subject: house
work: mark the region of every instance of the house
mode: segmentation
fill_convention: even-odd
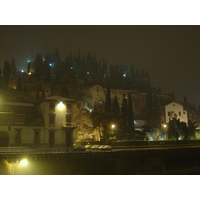
[[[58,96],[54,96],[48,97],[37,103],[31,98],[25,100],[26,95],[22,95],[18,99],[16,94],[15,98],[10,98],[6,97],[1,99],[0,104],[0,131],[5,140],[6,135],[8,142],[8,146],[29,147],[43,147],[47,148],[62,147],[71,147],[73,144],[73,131],[76,127],[76,125],[73,121],[74,114],[73,111],[74,104],[74,100]]]
[[[170,123],[168,122],[174,118],[179,119],[181,123],[182,122],[188,123],[187,111],[182,108],[184,107],[180,104],[174,101],[164,106],[164,113],[163,120],[162,120],[164,125],[165,124]]]

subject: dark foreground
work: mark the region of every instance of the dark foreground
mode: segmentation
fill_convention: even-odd
[[[0,174],[5,175],[13,174],[18,175],[200,175],[200,148],[190,148],[168,149],[154,149],[148,150],[140,149],[131,151],[131,150],[115,152],[84,152],[52,154],[40,154],[38,155],[34,154],[5,154],[1,155]],[[16,161],[25,158],[29,161],[26,166],[22,166]]]

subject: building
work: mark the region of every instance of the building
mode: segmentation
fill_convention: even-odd
[[[124,98],[128,98],[128,94],[131,93],[132,101],[132,105],[134,113],[135,120],[141,122],[143,119],[143,122],[146,118],[146,93],[143,93],[132,90],[111,89],[110,90],[110,94],[112,101],[116,95],[117,98],[119,103],[120,108],[121,106]],[[84,105],[88,110],[92,111],[93,109],[100,108],[104,109],[105,103],[105,99],[107,91],[107,88],[104,88],[99,85],[95,85],[85,90],[85,96],[83,100]],[[144,122],[141,123],[144,124]]]
[[[187,111],[182,108],[184,107],[180,104],[173,101],[173,102],[168,104],[164,106],[164,110],[163,123],[166,124],[170,122],[173,118],[179,119],[181,123],[182,122],[188,123]]]
[[[48,97],[39,102],[36,103],[34,99],[31,98],[24,95],[16,95],[11,98],[6,97],[2,97],[0,103],[0,137],[3,136],[6,144],[2,146],[34,147],[45,148],[67,147],[71,147],[73,144],[73,131],[76,127],[76,125],[73,121],[74,114],[73,112],[74,104],[74,100],[65,98],[58,96],[54,96]]]

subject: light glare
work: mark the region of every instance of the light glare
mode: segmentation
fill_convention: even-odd
[[[27,165],[28,161],[25,159],[24,159],[20,161],[20,164],[23,165]]]

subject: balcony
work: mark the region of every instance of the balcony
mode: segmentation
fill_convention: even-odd
[[[79,125],[77,123],[67,122],[62,122],[62,127],[67,128],[75,128]]]

